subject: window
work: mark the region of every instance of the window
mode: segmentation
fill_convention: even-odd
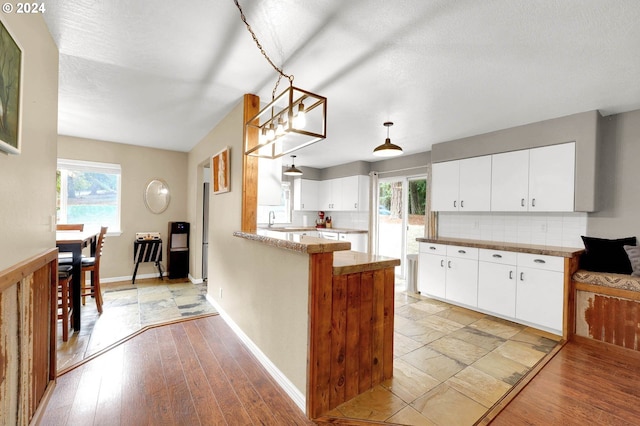
[[[97,228],[101,226],[109,226],[109,232],[120,232],[121,177],[121,169],[119,164],[101,163],[74,160],[58,159],[57,168],[57,223],[83,223],[86,227]]]
[[[269,223],[269,214],[272,210],[275,215],[274,223],[281,224],[286,224],[291,223],[291,197],[290,182],[282,182],[281,205],[259,205],[257,213],[257,222],[264,224]]]

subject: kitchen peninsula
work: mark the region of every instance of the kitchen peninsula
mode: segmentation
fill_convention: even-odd
[[[300,254],[295,261],[308,262],[308,309],[307,318],[291,318],[291,321],[306,321],[308,325],[306,376],[306,413],[311,418],[315,418],[393,376],[393,364],[394,267],[400,264],[401,260],[352,251],[350,242],[334,241],[294,233],[265,231],[254,232],[234,232],[234,236],[267,246],[265,250],[275,248]],[[272,306],[272,310],[283,310],[286,306]],[[285,268],[289,265],[275,265],[275,268]],[[263,274],[270,274],[270,270],[265,270]]]

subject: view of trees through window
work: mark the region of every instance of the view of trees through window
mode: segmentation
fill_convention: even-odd
[[[120,171],[106,170],[104,172],[81,170],[70,168],[59,167],[57,171],[57,223],[83,223],[87,226],[97,227],[102,226],[109,226],[110,230],[118,230],[120,226],[119,196],[120,184]]]

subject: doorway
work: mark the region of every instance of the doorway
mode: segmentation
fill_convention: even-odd
[[[416,238],[425,236],[426,218],[425,214],[426,202],[426,176],[381,178],[378,183],[379,204],[378,209],[378,227],[377,234],[378,254],[401,259],[401,265],[396,267],[395,271],[396,277],[402,280],[406,279],[407,269],[407,255],[418,254],[419,250],[419,245]]]

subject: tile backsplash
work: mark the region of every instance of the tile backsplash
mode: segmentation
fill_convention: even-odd
[[[369,217],[367,212],[357,212],[335,211],[325,211],[325,216],[331,216],[334,229],[335,228],[342,228],[353,229],[368,230]],[[318,218],[317,211],[293,211],[292,218],[292,226],[315,226],[316,220]]]
[[[485,240],[528,244],[583,248],[581,236],[586,234],[587,224],[587,213],[494,213],[490,212],[482,213],[458,213],[440,212],[438,216],[438,236],[442,237]]]

